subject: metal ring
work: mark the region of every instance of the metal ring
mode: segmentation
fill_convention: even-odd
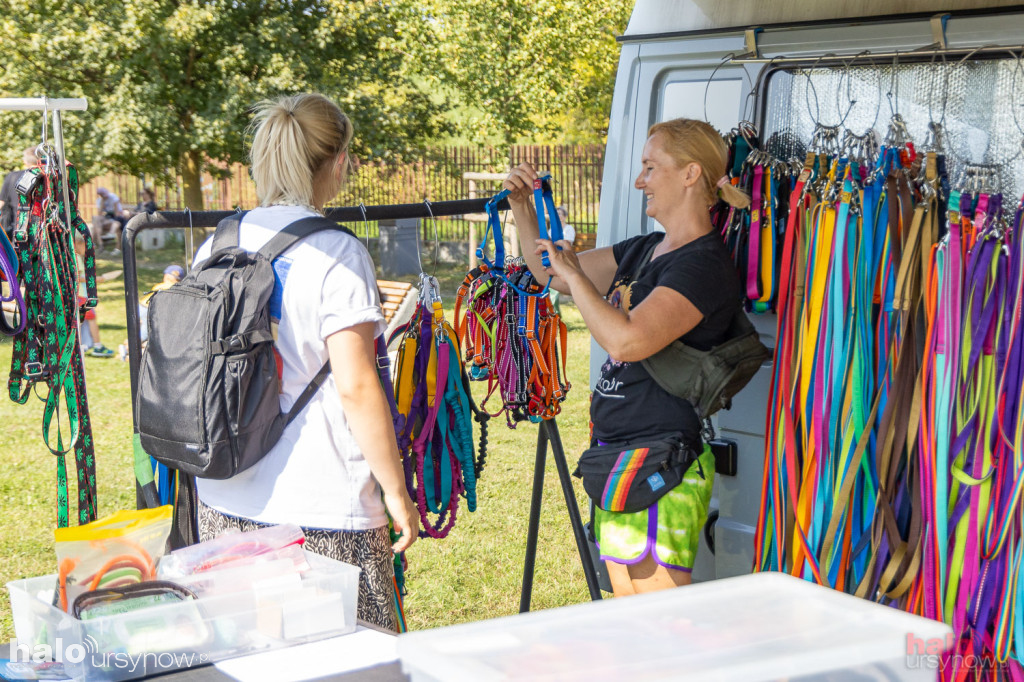
[[[835,56],[835,53],[825,53],[818,57],[808,70],[804,71],[804,75],[807,81],[809,88],[805,92],[805,103],[809,115],[816,127],[820,127],[822,125],[820,121],[820,104],[815,87],[812,80],[811,75],[813,71],[824,58],[828,56]],[[810,108],[810,102],[807,97],[808,91],[814,95],[815,107],[815,113],[812,114]]]
[[[740,122],[740,128],[744,122],[750,124],[752,128],[757,129],[747,116],[747,106],[752,98],[755,105],[760,94],[764,76],[769,71],[772,65],[781,57],[777,56],[771,58],[767,64],[759,71],[757,78],[751,91],[747,93],[747,98],[744,103],[743,118]]]
[[[434,235],[435,250],[433,267],[432,271],[432,275],[436,275],[436,272],[439,260],[439,240],[438,229],[435,216],[432,211],[430,200],[425,199],[424,203],[430,217]],[[419,248],[417,245],[417,252],[419,258]]]
[[[364,243],[368,250],[369,248],[369,225],[366,208],[363,202],[361,201],[358,206],[361,212],[364,224],[365,229],[364,234]]]
[[[188,252],[185,265],[186,269],[186,274],[190,272],[191,266],[195,256],[193,224],[192,215],[190,207],[186,206],[185,211],[188,217],[189,224],[188,229]]]
[[[707,112],[707,101],[710,85],[714,78],[714,77],[718,70],[728,62],[735,58],[735,53],[729,53],[712,71],[705,85],[705,89],[703,105],[704,119],[705,122],[709,122]]]
[[[843,70],[840,74],[839,87],[836,88],[836,109],[838,114],[840,112],[839,93],[842,88],[843,75],[845,72],[847,87],[847,98],[849,105],[845,114],[841,114],[841,118],[838,125],[843,126],[848,118],[857,101],[850,98],[852,77],[851,76],[852,63],[860,57],[868,53],[870,50],[864,50],[855,55],[848,61],[843,61]]]

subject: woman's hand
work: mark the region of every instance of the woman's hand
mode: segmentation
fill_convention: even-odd
[[[509,199],[510,203],[522,203],[527,202],[532,198],[533,186],[534,182],[539,176],[535,168],[529,162],[524,162],[512,170],[506,179],[503,181],[502,188],[510,191]]]
[[[581,265],[577,255],[574,251],[571,243],[566,240],[562,240],[556,243],[548,239],[536,239],[535,254],[542,257],[544,252],[548,254],[550,265],[544,269],[549,276],[561,278],[571,289],[579,278],[586,278],[586,274]],[[561,247],[560,251],[557,247]]]
[[[385,505],[392,519],[395,531],[401,535],[393,545],[393,550],[396,554],[404,551],[410,547],[417,538],[420,527],[419,516],[414,504],[406,491],[402,491],[395,495],[385,494],[384,499]]]
[[[384,493],[384,502],[400,537],[393,545],[394,552],[402,552],[418,538],[419,516],[406,488],[405,475],[399,454],[389,406],[377,372],[377,362],[374,339],[375,322],[363,322],[331,334],[326,340],[331,364],[335,367],[344,367],[346,371],[334,373],[336,386],[349,428],[373,475]]]

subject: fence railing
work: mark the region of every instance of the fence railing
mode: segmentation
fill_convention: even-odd
[[[357,165],[333,205],[392,204],[464,199],[469,197],[469,183],[462,178],[465,172],[505,173],[511,167],[526,161],[552,174],[555,202],[567,208],[568,220],[580,235],[596,232],[604,148],[598,145],[520,145],[503,152],[491,147],[445,147],[428,149],[417,158],[394,162],[368,161]],[[254,185],[244,164],[229,167],[230,177],[218,179],[206,172],[202,179],[205,210],[230,210],[236,207],[251,208],[258,204]],[[137,204],[144,181],[140,177],[109,174],[95,178],[82,186],[79,197],[79,211],[90,222],[96,211],[96,188],[104,186],[118,195],[124,208],[131,209]],[[182,179],[178,176],[173,184],[145,183],[155,189],[157,206],[166,210],[181,210],[185,208]],[[443,240],[465,240],[469,234],[469,222],[463,215],[437,219],[439,237]],[[499,190],[499,182],[476,181],[477,196]],[[424,239],[433,239],[433,227],[423,224]],[[368,225],[371,236],[376,236],[377,226]],[[367,227],[357,226],[361,236]]]

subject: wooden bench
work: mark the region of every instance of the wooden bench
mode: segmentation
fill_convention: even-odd
[[[594,233],[577,233],[574,239],[573,245],[575,252],[580,252],[593,249],[596,247],[596,232]]]
[[[378,289],[381,297],[381,303],[386,323],[390,326],[393,319],[402,307],[403,303],[408,296],[417,296],[418,292],[412,284],[404,282],[381,280],[377,280]]]

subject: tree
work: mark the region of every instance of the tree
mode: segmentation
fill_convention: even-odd
[[[451,93],[464,108],[460,129],[479,142],[495,136],[506,145],[525,137],[564,139],[567,132],[604,137],[619,50],[615,37],[624,30],[633,2],[626,0],[610,0],[599,5],[575,0],[417,0],[406,16],[408,31],[419,36],[409,47],[428,82]]]
[[[87,174],[97,171],[101,159],[105,170],[166,177],[170,168],[182,174],[186,204],[193,209],[202,208],[201,174],[204,169],[218,175],[224,165],[243,160],[250,107],[260,99],[282,94],[316,89],[336,99],[352,117],[356,128],[355,153],[370,153],[408,148],[443,130],[438,107],[404,75],[404,56],[396,47],[388,8],[370,0],[184,0],[94,0],[89,3],[57,2],[43,9],[24,0],[0,0],[5,19],[0,23],[0,61],[8,65],[0,79],[3,94],[30,92],[39,85],[59,95],[83,95],[90,98],[90,111],[69,127],[68,136]],[[43,48],[53,45],[59,47],[55,60]]]

